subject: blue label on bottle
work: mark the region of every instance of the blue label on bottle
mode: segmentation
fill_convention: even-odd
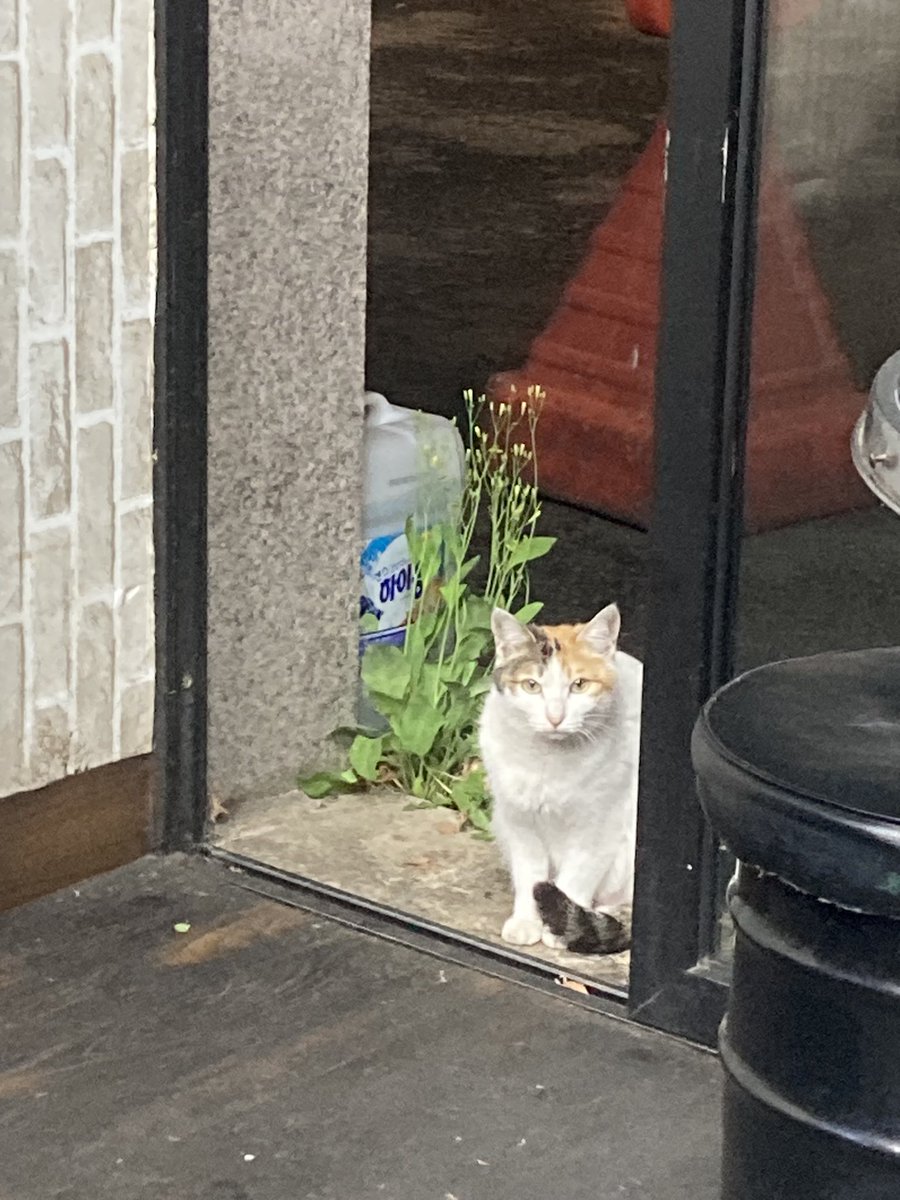
[[[373,538],[366,546],[361,556],[360,621],[368,617],[360,637],[360,654],[369,645],[377,643],[403,644],[412,601],[421,595],[421,582],[416,579],[405,534],[401,532]],[[372,618],[378,623],[373,629]]]

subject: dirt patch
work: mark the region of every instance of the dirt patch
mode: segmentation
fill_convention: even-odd
[[[511,908],[510,886],[495,845],[458,830],[458,823],[448,809],[413,809],[408,798],[394,793],[347,795],[320,802],[293,791],[280,797],[243,802],[229,821],[217,829],[217,844],[234,852],[502,946],[499,931]],[[622,988],[627,986],[629,953],[602,957],[569,955],[539,945],[525,951],[565,975],[580,975]]]

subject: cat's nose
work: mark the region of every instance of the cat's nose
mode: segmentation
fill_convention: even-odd
[[[561,713],[557,714],[548,712],[547,717],[548,721],[554,729],[558,728],[564,718],[564,714]]]

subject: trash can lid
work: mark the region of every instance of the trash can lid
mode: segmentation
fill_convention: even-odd
[[[808,892],[849,906],[900,917],[900,647],[820,655],[770,664],[744,674],[720,690],[707,704],[695,728],[693,750],[701,801],[714,828],[740,859],[774,873]]]

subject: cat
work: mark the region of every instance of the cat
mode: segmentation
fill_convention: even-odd
[[[611,603],[584,625],[524,626],[505,609],[494,609],[491,622],[495,646],[494,683],[485,700],[479,727],[480,754],[492,796],[492,830],[512,877],[515,905],[500,934],[506,942],[524,947],[538,943],[579,953],[614,953],[630,943],[622,923],[601,910],[632,903],[643,664],[617,649],[621,621],[618,606]]]

